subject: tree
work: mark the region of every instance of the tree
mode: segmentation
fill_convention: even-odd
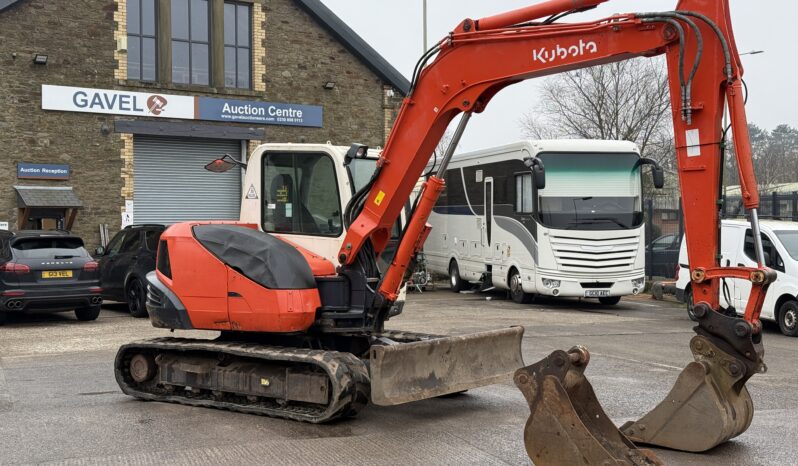
[[[547,79],[540,85],[541,101],[522,120],[521,124],[527,136],[539,139],[568,137],[590,139],[628,140],[637,143],[642,155],[655,159],[665,168],[675,172],[668,80],[664,61],[641,58],[583,69],[560,74]]]
[[[749,124],[748,128],[751,145],[752,156],[757,182],[761,191],[769,191],[775,189],[779,184],[797,182],[798,178],[794,168],[798,165],[798,129],[785,124],[781,124],[771,131],[765,130],[754,124]],[[727,150],[724,178],[724,184],[729,185],[739,185],[736,160],[731,138],[727,136]]]

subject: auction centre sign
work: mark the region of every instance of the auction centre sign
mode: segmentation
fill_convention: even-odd
[[[132,116],[197,120],[223,121],[240,123],[322,127],[323,111],[321,106],[226,99],[149,93],[49,85],[42,85],[42,109],[47,110]]]

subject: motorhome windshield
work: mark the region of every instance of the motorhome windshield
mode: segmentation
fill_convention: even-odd
[[[544,164],[547,179],[546,188],[537,191],[538,201],[538,219],[542,225],[550,228],[572,230],[619,230],[639,227],[643,220],[641,197],[641,180],[639,163],[640,157],[635,153],[543,153],[538,155]]]
[[[798,260],[798,230],[780,230],[774,232],[788,253],[794,260]]]

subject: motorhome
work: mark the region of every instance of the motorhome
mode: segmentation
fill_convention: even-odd
[[[662,185],[662,170],[652,161],[641,157],[636,144],[624,141],[565,140],[538,140],[521,142],[454,156],[445,175],[446,188],[435,207],[429,221],[433,228],[424,248],[428,266],[433,273],[448,274],[452,290],[458,291],[472,283],[508,290],[516,302],[529,302],[537,294],[550,296],[595,298],[607,305],[617,304],[622,296],[636,294],[644,289],[645,255],[641,168],[647,164],[653,165],[655,185]],[[536,169],[545,173],[545,182],[536,173]]]

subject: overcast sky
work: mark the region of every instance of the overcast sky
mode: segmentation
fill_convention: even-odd
[[[798,16],[798,2],[791,0],[760,1],[748,0],[731,0],[732,20],[739,51],[764,50],[764,54],[743,56],[745,78],[750,90],[747,112],[749,121],[769,130],[783,122],[798,128],[798,93],[794,81],[798,68],[798,42],[795,38],[795,20]],[[409,78],[422,50],[422,0],[321,0],[401,72]],[[493,99],[485,112],[473,117],[461,142],[460,151],[469,151],[514,141],[523,137],[519,119],[534,106],[537,85],[534,79],[506,88]],[[444,36],[466,17],[474,19],[533,4],[536,0],[427,0],[429,42],[433,43]],[[612,0],[591,11],[569,17],[570,21],[596,19],[614,14],[641,11],[667,11],[675,8],[676,0]]]

